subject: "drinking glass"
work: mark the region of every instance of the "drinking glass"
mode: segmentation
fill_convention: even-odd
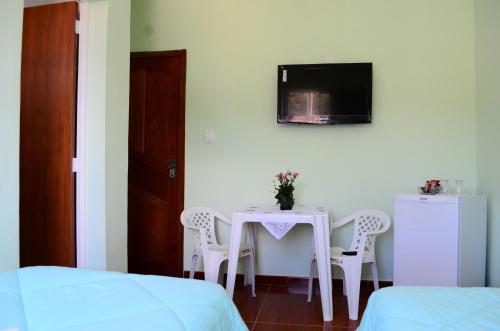
[[[449,180],[441,180],[441,189],[440,193],[446,195],[449,193],[449,189],[448,184],[449,186]]]
[[[464,180],[462,179],[457,179],[455,180],[456,190],[456,194],[461,195],[459,194],[463,194],[463,186]]]

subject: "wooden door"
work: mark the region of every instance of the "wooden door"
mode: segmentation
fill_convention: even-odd
[[[129,132],[129,180],[128,203],[128,258],[129,272],[135,273],[182,276],[183,270],[183,229],[179,219],[183,208],[184,184],[184,107],[186,56],[185,51],[172,51],[170,52],[132,53],[131,58]]]
[[[75,237],[75,219],[74,182],[72,168],[72,159],[74,155],[77,69],[77,37],[75,31],[75,23],[78,13],[78,6],[76,2],[65,3],[25,8],[24,14],[22,52],[20,142],[20,266],[47,265],[76,266]]]

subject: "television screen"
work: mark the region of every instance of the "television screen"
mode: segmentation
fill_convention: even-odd
[[[337,63],[333,64],[278,65],[278,112],[277,117],[278,123],[332,124],[357,123],[371,123],[372,111],[372,63]]]

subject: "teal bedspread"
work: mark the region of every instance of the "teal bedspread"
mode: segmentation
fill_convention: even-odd
[[[389,287],[373,293],[370,298],[358,331],[415,331],[438,330],[471,331],[480,330],[489,331],[500,330],[500,288],[454,288],[432,287]]]
[[[35,267],[19,269],[15,271],[0,273],[0,331],[8,330],[31,331],[83,331],[138,330],[145,331],[176,330],[203,331],[248,330],[233,303],[226,294],[223,288],[218,285],[202,281],[158,276],[149,276],[53,267]]]

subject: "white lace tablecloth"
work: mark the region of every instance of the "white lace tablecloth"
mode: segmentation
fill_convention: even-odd
[[[297,221],[304,218],[306,215],[310,215],[316,213],[328,213],[328,208],[319,206],[317,207],[309,207],[298,205],[291,210],[280,210],[278,206],[268,207],[263,207],[253,206],[238,211],[252,215],[258,215],[260,223],[265,227],[270,234],[279,240],[283,238],[297,223],[275,221],[279,220],[280,216],[286,215],[288,219],[292,216],[293,218],[297,218]],[[269,222],[265,220],[269,218]]]

